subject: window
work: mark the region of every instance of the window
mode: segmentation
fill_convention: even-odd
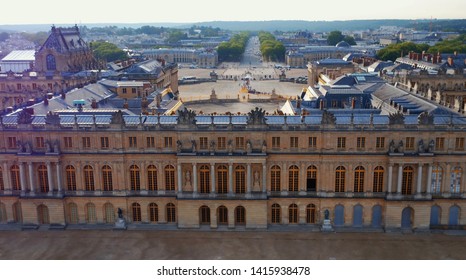
[[[57,70],[56,67],[56,61],[54,55],[50,54],[49,53],[46,57],[46,67],[48,71],[53,71]]]
[[[45,144],[44,139],[43,137],[37,137],[36,136],[35,141],[36,148],[41,149],[45,148]]]
[[[84,175],[84,182],[85,190],[88,191],[94,191],[95,189],[94,178],[94,174],[93,169],[91,166],[87,165],[83,167]]]
[[[107,223],[111,224],[114,223],[115,218],[115,214],[113,205],[110,203],[106,203],[104,206],[104,222]]]
[[[445,138],[443,137],[437,137],[435,143],[435,150],[438,151],[444,150],[444,146]]]
[[[376,149],[384,149],[385,145],[385,137],[376,137]]]
[[[131,88],[131,91],[134,95],[137,91],[136,88]]]
[[[414,171],[412,167],[410,166],[406,166],[408,167],[403,168],[402,179],[402,194],[405,195],[410,195],[412,194],[413,174]]]
[[[309,148],[314,149],[317,147],[317,137],[309,137],[308,142]]]
[[[176,209],[174,204],[170,203],[166,205],[166,219],[168,223],[175,223],[176,221]]]
[[[165,167],[165,187],[166,191],[174,191],[175,189],[175,168],[171,165],[169,165]]]
[[[312,224],[316,223],[316,206],[313,204],[308,204],[306,208],[306,222]]]
[[[235,224],[238,225],[245,225],[246,221],[246,212],[244,207],[243,206],[239,206],[235,208]]]
[[[344,192],[345,190],[345,171],[346,173],[345,167],[341,166],[340,166],[336,168],[335,177],[335,192]]]
[[[155,137],[147,137],[146,140],[147,140],[146,147],[149,148],[155,148]]]
[[[210,193],[210,173],[209,166],[205,165],[202,165],[200,168],[199,172],[200,174],[200,193]]]
[[[108,149],[109,147],[109,138],[107,137],[101,137],[101,148],[104,149]]]
[[[127,93],[127,88],[122,88],[122,93],[125,94]]]
[[[38,224],[48,224],[50,223],[49,218],[49,214],[48,207],[42,204],[37,207]]]
[[[110,166],[106,165],[102,168],[103,190],[106,191],[113,191],[113,185],[112,174],[112,170]]]
[[[17,147],[17,141],[16,137],[8,137],[8,148],[11,149],[16,149]]]
[[[16,85],[16,89],[19,91],[21,91],[22,87],[21,83],[17,83]]]
[[[68,206],[68,222],[71,224],[77,224],[78,222],[78,209],[76,204],[74,203],[69,203]]]
[[[129,138],[129,148],[137,148],[137,137],[132,137],[134,136],[130,137]]]
[[[271,191],[273,192],[277,192],[281,191],[281,170],[279,166],[275,165],[271,167]]]
[[[96,223],[97,220],[96,217],[95,205],[92,203],[88,203],[85,205],[86,215],[86,222],[89,223]]]
[[[136,203],[133,203],[131,208],[132,210],[132,218],[133,222],[141,222],[142,218],[141,217],[141,208],[140,204]]]
[[[152,223],[158,222],[158,207],[156,203],[150,203],[149,206],[149,216],[150,222],[154,222]]]
[[[272,137],[272,147],[273,149],[277,149],[280,148],[280,137]]]
[[[157,177],[157,168],[153,165],[149,165],[147,168],[147,182],[149,191],[156,191],[158,190]]]
[[[306,177],[306,190],[309,191],[316,191],[317,181],[317,167],[313,165],[312,165],[307,168]]]
[[[22,208],[20,203],[19,202],[15,202],[12,207],[13,213],[13,218],[14,222],[18,223],[22,223],[23,220],[22,215]]]
[[[289,186],[288,190],[291,192],[295,192],[299,191],[299,168],[296,166],[294,165],[290,167],[288,171],[289,171]]]
[[[274,224],[280,224],[281,222],[281,210],[280,205],[276,204],[274,204],[272,205],[271,214],[271,223]]]
[[[289,207],[288,211],[289,213],[289,223],[292,224],[297,224],[298,222],[298,208],[296,204],[291,204]]]
[[[439,194],[441,191],[442,184],[443,170],[440,166],[433,166],[432,170],[431,179],[431,187],[432,193],[437,194]]]
[[[461,177],[462,169],[459,167],[455,167],[451,169],[450,188],[450,193],[459,193],[460,191],[461,181]]]
[[[413,137],[406,137],[405,149],[408,150],[414,150],[415,147],[414,146],[415,138]]]
[[[139,191],[140,189],[140,170],[138,166],[136,165],[131,165],[130,168],[130,186],[132,191]]]
[[[374,169],[373,180],[373,192],[382,192],[383,190],[383,184],[384,172],[384,168],[380,166],[378,166]]]
[[[19,166],[17,165],[12,165],[10,169],[11,182],[13,190],[18,191],[22,190],[21,189],[20,170]]]
[[[236,145],[236,149],[244,149],[244,145],[245,145],[244,141],[244,137],[236,137],[235,140]]]
[[[84,149],[92,148],[91,147],[91,141],[90,137],[82,137],[82,144]]]
[[[218,141],[217,146],[218,150],[225,150],[226,148],[226,138],[224,137],[218,137]]]
[[[455,150],[459,151],[463,151],[464,149],[464,138],[460,137],[462,138],[456,138],[455,141]]]
[[[200,213],[200,224],[209,225],[210,225],[211,220],[210,217],[210,208],[206,206],[202,206],[199,211]]]
[[[365,147],[365,142],[366,138],[364,137],[357,137],[357,149],[364,149]]]
[[[337,140],[337,147],[338,149],[342,149],[346,148],[346,137],[338,137]]]
[[[228,209],[224,206],[223,205],[218,208],[218,221],[219,225],[227,225],[228,223]]]
[[[3,170],[0,166],[0,190],[3,191],[5,186],[4,181],[3,174]]]
[[[164,147],[167,148],[172,148],[173,142],[173,141],[172,137],[164,137]]]
[[[364,192],[364,179],[365,171],[364,167],[360,166],[359,166],[357,167],[356,167],[354,175],[354,192]]]
[[[66,179],[67,190],[70,191],[76,191],[76,185],[77,187],[76,180],[76,170],[74,166],[70,165],[69,165],[65,167]]]
[[[245,167],[243,166],[237,166],[235,170],[235,193],[240,194],[242,194],[246,192],[245,177]]]
[[[206,137],[200,137],[199,141],[200,145],[200,149],[203,150],[209,149],[208,148],[208,138]]]
[[[47,167],[44,165],[40,165],[38,168],[38,177],[39,181],[40,191],[45,193],[49,191],[49,187],[48,176]]]
[[[64,137],[64,147],[67,149],[69,149],[73,147],[72,141],[72,137]]]
[[[298,137],[290,137],[290,148],[298,148]]]

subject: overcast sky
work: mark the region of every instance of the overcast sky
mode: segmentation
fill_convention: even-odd
[[[319,20],[382,19],[417,19],[436,18],[440,19],[449,18],[466,18],[466,0],[445,0],[441,1],[425,0],[335,0],[326,1],[304,0],[269,0],[265,1],[243,0],[167,0],[132,0],[128,1],[114,0],[80,0],[76,1],[58,0],[2,0],[0,7],[1,12],[0,24],[56,24],[65,23],[69,24],[102,23],[137,23],[168,22],[185,23],[205,21],[300,20],[314,21]]]

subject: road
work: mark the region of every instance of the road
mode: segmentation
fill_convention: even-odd
[[[260,52],[260,44],[258,36],[251,36],[246,45],[245,51],[243,55],[240,64],[241,69],[242,68],[255,67],[263,67],[263,64],[261,60],[262,56]]]

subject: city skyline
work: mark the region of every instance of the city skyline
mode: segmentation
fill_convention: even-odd
[[[464,10],[466,10],[466,2],[461,0],[449,0],[443,1],[441,6],[435,5],[430,1],[415,0],[411,1],[394,0],[382,7],[374,5],[374,1],[366,0],[355,1],[349,6],[347,2],[342,0],[334,0],[330,9],[315,2],[296,0],[287,1],[285,8],[283,5],[258,3],[242,0],[238,0],[222,10],[215,9],[217,2],[210,0],[188,1],[180,0],[176,6],[181,9],[171,9],[167,6],[162,6],[154,2],[146,0],[136,0],[131,2],[131,7],[125,7],[125,4],[114,4],[107,0],[97,2],[89,0],[83,0],[77,5],[72,5],[70,13],[70,6],[62,7],[57,5],[57,0],[50,0],[36,1],[26,0],[19,2],[9,2],[3,5],[6,11],[11,11],[2,15],[0,25],[31,24],[81,24],[104,23],[192,23],[210,21],[257,21],[280,20],[292,20],[323,21],[366,19],[455,19],[464,18]],[[22,12],[14,12],[22,8]],[[287,6],[290,11],[285,13]],[[371,10],[374,6],[378,9]],[[294,14],[293,11],[300,11]]]

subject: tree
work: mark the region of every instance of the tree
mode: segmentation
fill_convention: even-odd
[[[175,31],[170,32],[167,41],[168,43],[173,44],[178,43],[180,40],[185,39],[187,38],[187,34],[183,32],[178,30],[173,30]]]
[[[389,60],[394,61],[403,54],[407,54],[411,51],[415,52],[420,53],[429,49],[429,45],[425,44],[416,44],[412,42],[402,42],[404,43],[392,44],[390,45],[385,48],[378,51],[377,54],[378,58],[382,60]]]
[[[124,60],[128,58],[127,53],[122,50],[112,43],[100,41],[96,41],[91,43],[91,47],[96,58],[102,60],[104,60],[108,62],[119,60]]]
[[[341,31],[334,31],[330,32],[327,38],[327,41],[328,45],[332,45],[334,46],[338,43],[342,41],[343,41],[344,37],[345,39],[344,35],[342,35]]]
[[[356,43],[354,37],[348,35],[344,37],[343,41],[347,42],[350,45],[356,45]]]

